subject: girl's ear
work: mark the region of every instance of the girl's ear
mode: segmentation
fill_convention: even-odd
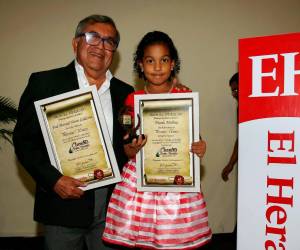
[[[142,62],[140,62],[138,63],[141,70],[142,73],[144,71]]]
[[[175,60],[172,60],[171,63],[171,69],[173,72],[173,70],[175,66]]]

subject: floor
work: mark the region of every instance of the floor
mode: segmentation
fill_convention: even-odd
[[[0,250],[43,250],[43,237],[24,238],[20,237],[0,237]],[[200,250],[234,250],[236,249],[235,242],[236,242],[234,234],[228,233],[224,234],[217,234],[213,235],[212,242],[209,244],[199,249]]]

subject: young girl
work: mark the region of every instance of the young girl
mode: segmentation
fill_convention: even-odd
[[[142,192],[137,191],[136,184],[136,178],[135,155],[140,148],[146,141],[140,137],[137,141],[135,138],[131,144],[125,146],[125,150],[132,159],[124,166],[122,175],[123,181],[117,184],[112,195],[108,208],[106,223],[106,227],[103,236],[103,240],[111,243],[129,247],[135,247],[151,249],[195,249],[209,242],[211,238],[211,231],[208,224],[208,215],[205,202],[202,193]],[[134,68],[140,78],[144,78],[147,83],[144,90],[137,91],[127,97],[126,106],[134,107],[134,94],[141,94],[170,93],[187,92],[174,89],[172,82],[172,78],[179,72],[180,64],[177,51],[172,41],[166,33],[155,31],[146,34],[140,42],[138,46],[134,59]],[[206,146],[204,141],[201,141],[192,143],[191,151],[201,157],[205,152]]]

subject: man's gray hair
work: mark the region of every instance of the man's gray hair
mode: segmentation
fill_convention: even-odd
[[[116,30],[116,35],[115,39],[117,44],[119,44],[120,39],[120,35],[112,18],[109,17],[104,15],[98,15],[94,14],[96,15],[91,15],[83,19],[78,23],[75,33],[75,38],[82,34],[87,25],[98,23],[102,23],[109,24]]]

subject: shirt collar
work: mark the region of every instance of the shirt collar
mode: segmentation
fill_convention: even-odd
[[[76,71],[79,84],[79,87],[82,88],[90,86],[89,82],[88,81],[84,72],[84,70],[82,66],[78,63],[76,59],[75,60],[75,69]],[[113,77],[112,72],[111,74],[110,70],[107,70],[106,73],[106,78],[102,85],[101,86],[99,90],[98,88],[98,93],[101,94],[107,91],[110,87],[110,82]]]

